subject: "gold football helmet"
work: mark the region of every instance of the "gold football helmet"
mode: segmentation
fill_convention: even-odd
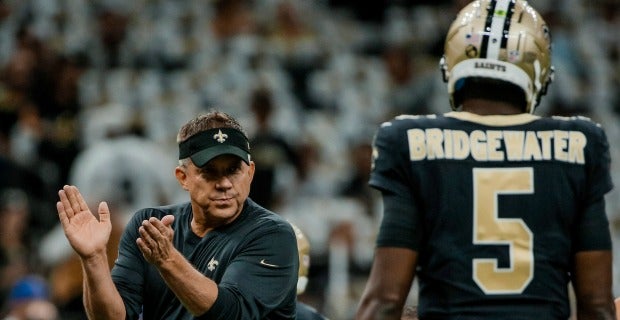
[[[471,77],[491,78],[509,82],[524,90],[527,105],[525,112],[532,113],[541,98],[546,92],[548,84],[552,81],[554,69],[551,65],[551,41],[548,27],[541,15],[524,0],[478,0],[470,3],[461,10],[450,27],[445,40],[445,52],[440,64],[444,80],[448,85],[451,105],[453,110],[459,109],[459,102],[454,100],[454,94],[463,84],[462,80]]]
[[[299,256],[299,267],[297,289],[297,295],[301,294],[305,291],[308,281],[308,275],[310,264],[310,244],[308,240],[301,230],[295,224],[291,223],[295,233],[296,237]]]

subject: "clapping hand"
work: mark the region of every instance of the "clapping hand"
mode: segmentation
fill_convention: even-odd
[[[105,253],[107,243],[110,237],[112,226],[110,219],[110,214],[108,206],[106,202],[100,202],[98,209],[98,217],[92,214],[78,188],[74,186],[66,185],[59,192],[59,200],[56,205],[60,221],[67,239],[73,248],[83,259],[87,259],[100,253]]]
[[[174,232],[171,226],[174,220],[174,215],[166,215],[160,220],[154,217],[144,220],[139,229],[140,238],[137,239],[136,242],[143,255],[148,262],[157,266],[159,266],[169,260],[175,250],[173,243],[173,236]]]

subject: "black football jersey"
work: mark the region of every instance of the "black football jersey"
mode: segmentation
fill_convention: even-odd
[[[604,194],[611,190],[610,159],[607,139],[601,127],[586,118],[543,118],[528,114],[504,116],[480,116],[465,112],[452,112],[442,115],[416,116],[400,116],[380,126],[374,140],[373,161],[370,185],[386,193],[397,196],[399,210],[385,211],[377,241],[378,246],[410,248],[418,252],[418,267],[416,275],[420,285],[418,312],[421,319],[565,319],[569,318],[568,287],[572,258],[575,252],[587,250],[610,250],[611,244],[608,222],[604,207]]]

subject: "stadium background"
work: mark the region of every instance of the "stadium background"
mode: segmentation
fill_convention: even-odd
[[[56,191],[66,182],[78,185],[92,205],[104,199],[113,205],[118,231],[135,208],[185,200],[172,175],[177,153],[175,138],[177,127],[198,113],[216,107],[240,119],[252,140],[258,170],[251,197],[296,223],[307,234],[312,246],[310,285],[302,298],[333,319],[350,319],[368,273],[380,208],[376,193],[366,187],[372,134],[379,123],[397,114],[447,112],[450,107],[438,68],[445,31],[464,1],[381,0],[360,5],[354,0],[135,0],[0,0],[0,217],[3,222],[0,226],[0,296],[3,313],[11,306],[11,289],[25,274],[43,276],[50,288],[49,298],[58,307],[63,319],[79,318],[79,268],[57,225],[55,209]],[[544,15],[552,30],[555,79],[536,114],[581,115],[590,117],[604,126],[611,144],[613,179],[620,182],[620,122],[620,36],[620,5],[617,0],[534,0],[529,2]],[[616,188],[607,199],[616,252],[620,242],[620,195]],[[615,254],[614,294],[620,296],[620,254]]]

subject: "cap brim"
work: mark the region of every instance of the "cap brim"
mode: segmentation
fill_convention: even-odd
[[[249,153],[238,147],[231,145],[220,145],[202,150],[193,154],[190,157],[192,161],[196,166],[201,167],[207,164],[211,160],[216,157],[221,155],[228,154],[237,156],[243,160],[248,165],[250,161],[250,157]]]

